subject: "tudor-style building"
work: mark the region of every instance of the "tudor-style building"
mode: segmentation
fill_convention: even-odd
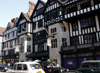
[[[0,63],[2,63],[3,50],[3,32],[4,32],[6,28],[2,27],[0,27]]]
[[[30,18],[33,24],[33,52],[31,54],[27,55],[28,58],[32,58],[34,61],[36,59],[45,60],[49,58],[49,49],[47,45],[47,38],[46,40],[47,31],[46,33],[44,26],[43,28],[44,24],[44,16],[42,14],[43,10],[45,6],[45,2],[44,2],[40,0],[38,0],[38,1],[34,10],[31,16],[31,18]]]
[[[18,20],[18,18],[14,18],[11,20],[12,21],[8,23],[6,29],[3,33],[3,53],[2,57],[3,63],[7,63],[6,64],[8,63],[13,64],[14,62],[18,62],[18,60],[19,54],[15,51],[16,47],[17,42],[18,44],[17,33],[17,28],[15,26]]]
[[[26,61],[27,60],[26,55],[32,52],[32,46],[33,48],[32,44],[33,46],[32,41],[33,37],[32,36],[33,31],[32,32],[32,28],[33,30],[31,20],[29,19],[30,15],[31,14],[26,14],[22,12],[20,15],[20,16],[16,25],[17,29],[17,37],[19,41],[20,42],[16,45],[18,46],[19,44],[19,61]]]
[[[53,35],[54,37],[52,38],[51,36],[51,47],[49,47],[49,55],[50,59],[55,60],[64,67],[67,68],[71,69],[75,69],[80,66],[80,63],[84,60],[100,59],[100,54],[99,50],[100,44],[100,38],[99,33],[100,35],[100,13],[99,15],[100,9],[100,1],[98,0],[48,0],[44,9],[44,26],[48,31],[49,32],[48,35]]]

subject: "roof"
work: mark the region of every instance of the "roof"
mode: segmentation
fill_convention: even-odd
[[[31,22],[30,18],[30,14],[26,14],[22,12],[22,13],[26,19],[27,21]]]
[[[6,28],[2,27],[0,27],[0,35],[3,35],[3,31],[4,32]]]
[[[45,6],[46,4],[44,1],[40,0]]]
[[[91,63],[96,62],[100,62],[100,60],[87,60],[89,61],[84,61],[81,63],[89,63],[90,62]]]
[[[34,61],[26,61],[24,62],[18,62],[14,64],[40,64]]]
[[[60,0],[57,1],[60,2],[62,4],[66,3],[68,0],[63,1],[63,2]]]
[[[14,25],[14,23],[10,22],[9,23],[11,27],[11,29]]]

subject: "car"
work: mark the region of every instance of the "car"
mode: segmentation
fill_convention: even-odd
[[[100,73],[100,60],[87,60],[89,61],[84,61],[82,62],[80,67],[76,70],[76,73]]]
[[[5,64],[0,64],[0,72],[5,72],[10,69],[10,67],[9,69],[6,65],[5,67]]]
[[[46,73],[69,73],[69,70],[59,66],[58,68],[57,65],[57,64],[52,62],[42,61],[38,61],[36,62],[40,63],[45,72]]]
[[[36,62],[33,62],[27,61],[25,62],[18,62],[13,65],[13,69],[6,72],[9,73],[45,73],[40,64]]]

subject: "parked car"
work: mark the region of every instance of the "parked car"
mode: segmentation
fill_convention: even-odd
[[[62,67],[57,67],[57,64],[55,63],[44,61],[40,61],[37,63],[40,63],[45,72],[46,73],[69,73],[69,70]]]
[[[100,60],[87,60],[89,61],[84,61],[82,62],[80,67],[76,70],[76,73],[100,73]]]
[[[15,63],[12,70],[7,71],[7,73],[45,73],[40,64],[36,62],[32,62],[29,61],[25,62],[19,62]]]
[[[0,64],[0,72],[6,72],[9,68],[3,64]]]

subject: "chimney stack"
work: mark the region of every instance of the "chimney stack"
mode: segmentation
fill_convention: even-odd
[[[31,15],[36,5],[36,4],[30,1],[29,2],[29,11],[28,11],[30,15]]]

